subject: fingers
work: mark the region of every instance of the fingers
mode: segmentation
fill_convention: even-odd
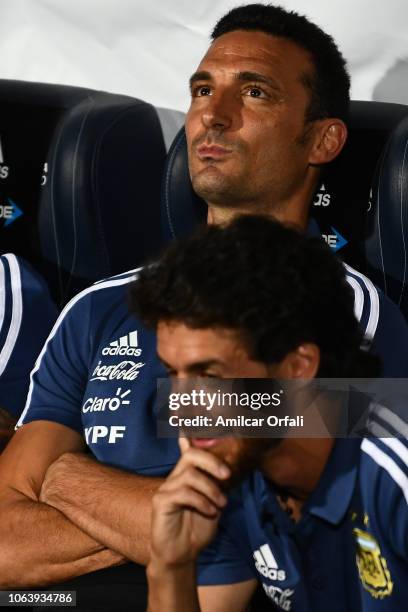
[[[220,510],[217,505],[213,504],[209,499],[198,491],[186,485],[182,485],[175,489],[170,491],[160,488],[153,498],[153,513],[157,512],[161,513],[170,514],[177,512],[182,508],[189,508],[209,518],[215,518],[220,514]]]
[[[229,467],[221,459],[206,451],[199,449],[189,446],[191,447],[185,449],[178,463],[172,472],[170,476],[171,477],[178,475],[184,471],[188,466],[192,466],[201,470],[216,479],[223,480],[227,479],[231,474]]]
[[[184,471],[175,476],[166,480],[161,487],[161,491],[170,492],[177,491],[184,487],[187,487],[195,491],[208,500],[217,510],[223,508],[227,502],[226,496],[224,495],[216,481],[198,469],[192,466],[188,466]]]
[[[218,481],[227,479],[231,473],[229,467],[221,460],[207,451],[192,447],[187,438],[179,438],[180,446],[183,453],[177,465],[160,488],[158,492],[163,496],[170,496],[158,498],[167,504],[171,503],[173,509],[179,508],[186,504],[206,516],[216,516],[226,505],[227,499],[221,489]]]

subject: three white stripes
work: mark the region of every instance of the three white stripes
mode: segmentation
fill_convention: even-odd
[[[20,268],[16,257],[11,254],[5,254],[3,257],[8,261],[10,272],[11,287],[12,307],[12,312],[10,325],[5,342],[0,353],[0,377],[5,370],[15,345],[21,326],[23,311],[23,304],[21,278]],[[4,323],[5,307],[5,273],[3,264],[1,261],[0,276],[0,331]]]
[[[253,554],[256,561],[261,566],[265,565],[269,569],[277,569],[278,567],[276,560],[268,544],[263,544],[265,545],[260,546],[259,550],[256,550]]]
[[[393,458],[388,455],[372,441],[366,438],[362,442],[361,449],[368,455],[381,467],[386,471],[389,475],[401,488],[405,498],[408,504],[408,477],[397,464]],[[386,446],[391,449],[396,456],[408,467],[408,448],[400,439],[393,437],[387,436],[388,430],[377,422],[373,421],[369,426],[372,433]],[[399,433],[403,435],[403,439],[407,440],[408,428],[407,424],[399,417],[387,408],[378,404],[375,408],[375,414],[390,425]]]

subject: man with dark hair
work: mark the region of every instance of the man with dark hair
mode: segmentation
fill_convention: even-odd
[[[286,436],[275,438],[218,437],[215,424],[202,438],[191,431],[181,438],[182,458],[154,496],[150,560],[148,566],[149,612],[230,612],[244,612],[259,580],[274,609],[319,612],[403,610],[407,595],[408,555],[407,440],[386,437],[395,434],[373,405],[369,424],[382,423],[384,439],[307,438]],[[174,379],[193,377],[238,378],[274,378],[305,383],[317,377],[371,377],[379,373],[376,359],[361,347],[362,336],[353,312],[353,294],[345,279],[344,269],[321,241],[307,238],[270,220],[248,216],[237,220],[227,227],[212,227],[170,249],[157,264],[143,271],[133,289],[132,305],[144,321],[157,330],[158,353]],[[330,412],[347,408],[343,401],[329,396]],[[243,482],[226,496],[231,480]],[[208,275],[208,267],[216,257],[219,265]],[[322,400],[313,392],[314,404]]]
[[[326,33],[305,17],[294,12],[290,12],[278,6],[254,4],[235,8],[219,20],[212,33],[212,41],[223,35],[240,30],[245,31],[262,32],[278,38],[283,38],[302,48],[309,54],[314,71],[309,75],[306,71],[302,76],[302,82],[309,90],[310,97],[306,111],[306,122],[331,117],[336,117],[346,122],[348,118],[350,80],[347,70],[345,61],[331,36]]]
[[[0,579],[2,586],[26,586],[56,582],[130,560],[137,563],[146,563],[149,555],[150,504],[152,495],[180,455],[174,440],[157,440],[154,407],[156,380],[164,372],[156,357],[154,334],[148,331],[127,312],[126,291],[136,277],[134,271],[97,283],[74,298],[64,309],[37,362],[20,427],[0,461],[0,542]],[[332,69],[317,68],[331,57],[338,57],[335,72],[344,71],[344,61],[329,37],[302,17],[275,7],[249,4],[219,22],[226,27],[235,14],[244,19],[216,37],[191,80],[192,101],[186,120],[190,172],[195,190],[209,203],[209,222],[219,224],[239,214],[252,213],[271,215],[305,230],[321,167],[336,157],[344,144],[347,130],[342,116],[347,105],[347,74],[343,74],[342,98],[332,107]],[[400,311],[362,275],[347,268],[347,278],[356,295],[356,314],[363,332],[382,359],[386,376],[407,375],[408,330]],[[263,27],[267,21],[280,23],[278,35]],[[219,266],[214,260],[207,273]],[[88,448],[94,456],[83,453]],[[107,583],[104,575],[101,588]]]
[[[344,267],[334,256],[330,256],[328,246],[318,238],[307,238],[297,231],[265,217],[241,216],[227,226],[207,226],[180,245],[176,243],[169,247],[159,261],[141,271],[137,282],[131,287],[131,309],[151,329],[158,330],[159,357],[163,328],[179,324],[195,330],[234,330],[246,339],[247,351],[254,361],[275,365],[304,342],[314,342],[319,348],[319,366],[317,374],[322,378],[378,376],[378,359],[367,352],[362,332],[354,313],[354,293],[346,280]],[[207,363],[198,374],[207,374]]]

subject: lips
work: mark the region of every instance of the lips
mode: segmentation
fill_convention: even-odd
[[[202,144],[197,149],[197,154],[200,160],[211,159],[221,159],[226,156],[232,152],[231,150],[226,148],[219,145],[208,145]]]

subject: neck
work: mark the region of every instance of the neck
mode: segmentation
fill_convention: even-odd
[[[259,201],[241,202],[237,205],[229,203],[224,205],[219,203],[215,204],[208,202],[208,212],[207,221],[209,225],[223,225],[231,221],[240,215],[263,215],[274,218],[282,223],[297,226],[302,232],[306,231],[309,218],[310,206],[316,189],[317,181],[314,176],[312,180],[306,181],[298,193],[285,201],[273,202],[269,200]]]
[[[258,214],[271,217],[282,223],[295,226],[300,229],[300,231],[305,232],[308,224],[308,211],[276,210],[271,211],[267,210],[261,212],[260,210],[255,211],[249,207],[244,207],[237,209],[214,207],[209,204],[207,219],[207,223],[211,225],[222,225],[227,224],[237,217],[243,215],[254,214]]]
[[[334,445],[334,438],[287,438],[276,448],[267,453],[262,464],[262,471],[265,477],[273,484],[288,495],[296,499],[303,504],[317,486],[319,480],[326,465]]]

